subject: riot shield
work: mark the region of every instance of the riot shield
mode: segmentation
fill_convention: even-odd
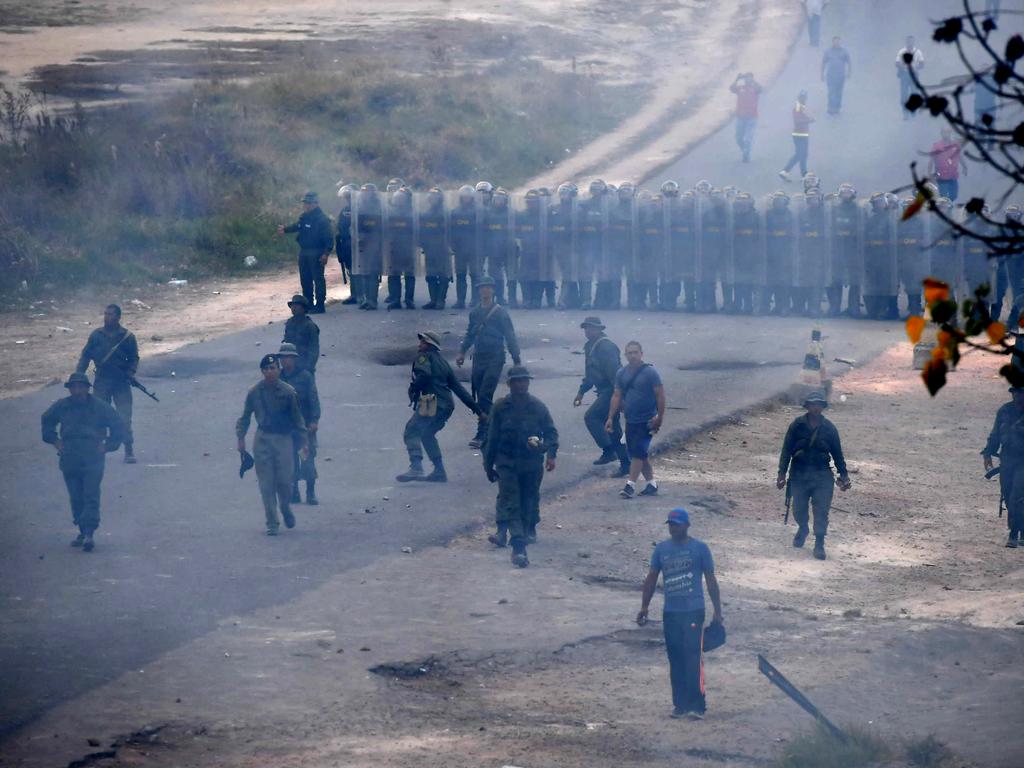
[[[546,243],[546,237],[542,225],[546,224],[546,216],[542,220],[542,208],[546,211],[542,198],[538,196],[513,195],[510,201],[512,212],[513,231],[518,245],[518,260],[515,277],[522,291],[524,308],[539,308],[543,293],[541,258],[542,237]]]
[[[684,307],[687,311],[693,311],[695,303],[696,273],[696,230],[695,203],[692,194],[667,199],[665,209],[670,225],[669,232],[671,236],[666,238],[666,247],[668,258],[666,270],[669,280],[678,285],[677,293],[683,293]]]
[[[353,274],[378,279],[382,273],[384,265],[385,223],[386,207],[382,195],[375,191],[361,191],[353,196],[352,209],[352,219],[355,235],[352,239],[353,254],[352,263]]]
[[[476,240],[477,232],[476,219],[477,209],[475,193],[467,199],[460,196],[457,191],[451,191],[447,196],[447,209],[449,213],[449,240],[454,259],[454,268],[457,275],[464,276],[470,273],[477,260],[476,251],[477,244]]]
[[[995,271],[998,261],[989,257],[989,248],[984,242],[973,237],[963,237],[963,271],[964,283],[962,296],[971,297],[980,285],[986,284],[990,287],[988,301],[993,302],[999,300],[996,296],[997,288],[996,275]],[[964,219],[966,225],[970,230],[982,235],[993,234],[992,227],[979,217],[967,214]]]
[[[947,224],[936,214],[929,211],[927,215],[929,235],[931,270],[931,275],[949,284],[953,298],[961,294],[961,256],[959,246],[962,240],[953,238],[951,227]]]
[[[783,195],[775,194],[771,199],[765,214],[765,276],[767,292],[766,297],[770,296],[773,301],[773,314],[787,314],[791,307],[791,290],[794,285],[797,241],[796,220],[789,198]]]
[[[861,316],[861,288],[864,283],[864,227],[861,206],[855,198],[847,199],[840,196],[828,202],[827,211],[831,241],[830,251],[832,260],[829,268],[830,280],[827,287],[831,314],[836,315],[840,313],[844,285],[849,288],[848,311],[852,316]]]
[[[414,197],[415,210],[417,225],[417,242],[423,258],[423,272],[428,278],[435,277],[449,279],[452,274],[452,262],[448,236],[447,207],[442,193],[417,193]]]
[[[745,314],[752,314],[755,309],[755,295],[762,281],[763,271],[763,222],[752,197],[745,194],[737,197],[730,206],[732,210],[729,219],[731,226],[729,234],[731,259],[732,300],[729,311]]]
[[[660,195],[645,195],[638,201],[637,210],[636,237],[637,241],[633,266],[630,272],[631,308],[637,309],[656,308],[658,304],[658,282],[661,266],[664,262],[665,230],[664,202]]]
[[[386,246],[384,270],[389,276],[406,275],[414,275],[417,271],[417,261],[418,223],[412,193],[404,188],[390,194],[386,202],[385,231],[384,239]]]
[[[874,204],[869,200],[863,213],[864,231],[864,276],[863,291],[868,315],[875,319],[890,319],[893,311],[892,302],[898,291],[898,278],[896,263],[895,213],[888,205]]]
[[[796,214],[797,224],[797,249],[794,276],[794,307],[801,313],[816,316],[820,310],[822,294],[828,282],[828,266],[830,259],[828,250],[829,234],[828,218],[825,212],[824,202],[820,195],[812,193],[801,197],[798,203]]]
[[[724,198],[712,196],[697,198],[701,201],[700,232],[698,259],[698,281],[701,286],[701,302],[703,311],[717,312],[716,284],[724,258],[728,252],[728,207]]]
[[[920,315],[923,309],[922,303],[923,281],[931,273],[930,256],[927,233],[927,216],[917,215],[903,221],[900,212],[909,203],[905,200],[902,208],[897,213],[896,229],[898,278],[907,297],[907,309],[909,314]]]
[[[474,191],[474,205],[475,213],[473,221],[474,225],[472,255],[469,262],[469,271],[475,285],[476,279],[488,273],[484,243],[485,233],[485,218],[490,207],[491,193],[480,191]]]
[[[549,225],[548,220],[552,201],[550,196],[540,194],[537,198],[537,251],[537,278],[541,283],[550,284],[556,280],[556,272],[553,262],[549,240]],[[529,197],[526,201],[526,209],[529,214],[532,204]],[[551,290],[545,286],[545,291]],[[551,298],[549,293],[549,303]]]

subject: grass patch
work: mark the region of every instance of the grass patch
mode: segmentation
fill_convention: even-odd
[[[905,755],[910,765],[920,768],[951,768],[958,763],[955,754],[942,742],[937,739],[932,733],[926,737],[906,744],[904,750]]]
[[[825,727],[819,726],[789,742],[785,747],[783,753],[774,764],[776,768],[866,768],[889,758],[893,753],[889,746],[877,735],[869,731],[855,727],[843,728],[849,739],[844,743],[835,738]]]
[[[308,69],[242,83],[208,82],[148,104],[131,104],[57,116],[44,109],[38,117],[27,114],[18,95],[0,93],[0,216],[5,234],[0,239],[0,291],[10,291],[24,280],[52,288],[89,281],[121,282],[232,273],[241,270],[244,256],[255,255],[262,266],[284,263],[295,257],[291,242],[272,238],[276,223],[294,218],[299,194],[307,188],[319,191],[327,214],[334,215],[334,181],[384,182],[397,174],[421,190],[436,184],[451,187],[483,178],[513,187],[616,125],[639,105],[645,93],[643,87],[610,85],[585,76],[554,72],[526,59],[470,74],[404,75],[375,60],[363,59],[329,72]]]

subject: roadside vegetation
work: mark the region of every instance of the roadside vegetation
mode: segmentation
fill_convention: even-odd
[[[848,740],[844,743],[822,726],[817,726],[789,742],[774,763],[774,768],[956,768],[962,765],[948,747],[933,735],[898,745],[893,745],[876,733],[862,728],[851,726],[843,728]]]
[[[293,256],[291,245],[272,237],[276,223],[296,215],[298,197],[306,188],[320,192],[325,211],[333,216],[335,181],[383,183],[396,174],[420,189],[435,184],[456,185],[484,179],[513,187],[615,125],[643,99],[643,87],[604,84],[585,76],[552,72],[528,59],[471,74],[403,75],[374,60],[361,60],[330,71],[303,70],[246,82],[208,82],[160,100],[58,114],[24,94],[0,91],[0,292],[50,290],[91,281],[144,281],[241,271],[246,256],[255,256],[260,267],[284,262]]]

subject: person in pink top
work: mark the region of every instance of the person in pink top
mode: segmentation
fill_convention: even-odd
[[[730,91],[737,95],[736,110],[736,142],[741,150],[743,162],[749,162],[754,130],[757,121],[759,97],[762,91],[762,86],[756,81],[752,72],[739,73],[730,87]]]
[[[929,165],[928,174],[936,178],[940,196],[949,198],[952,202],[957,200],[959,189],[959,175],[962,168],[965,177],[967,173],[967,166],[962,153],[962,144],[954,140],[952,129],[945,126],[941,131],[941,139],[932,146],[929,155]]]

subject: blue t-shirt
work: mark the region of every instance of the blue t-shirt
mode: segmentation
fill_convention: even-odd
[[[664,593],[664,612],[679,612],[700,611],[705,609],[703,579],[704,574],[714,574],[713,560],[709,547],[703,542],[691,537],[683,544],[678,544],[671,539],[659,543],[655,547],[650,564],[651,569],[662,574]]]
[[[660,376],[651,364],[644,364],[642,368],[636,371],[626,366],[617,371],[615,384],[616,388],[626,392],[622,409],[627,424],[646,423],[657,414],[657,402],[655,392],[655,388],[663,385]],[[628,383],[629,389],[625,390]]]

